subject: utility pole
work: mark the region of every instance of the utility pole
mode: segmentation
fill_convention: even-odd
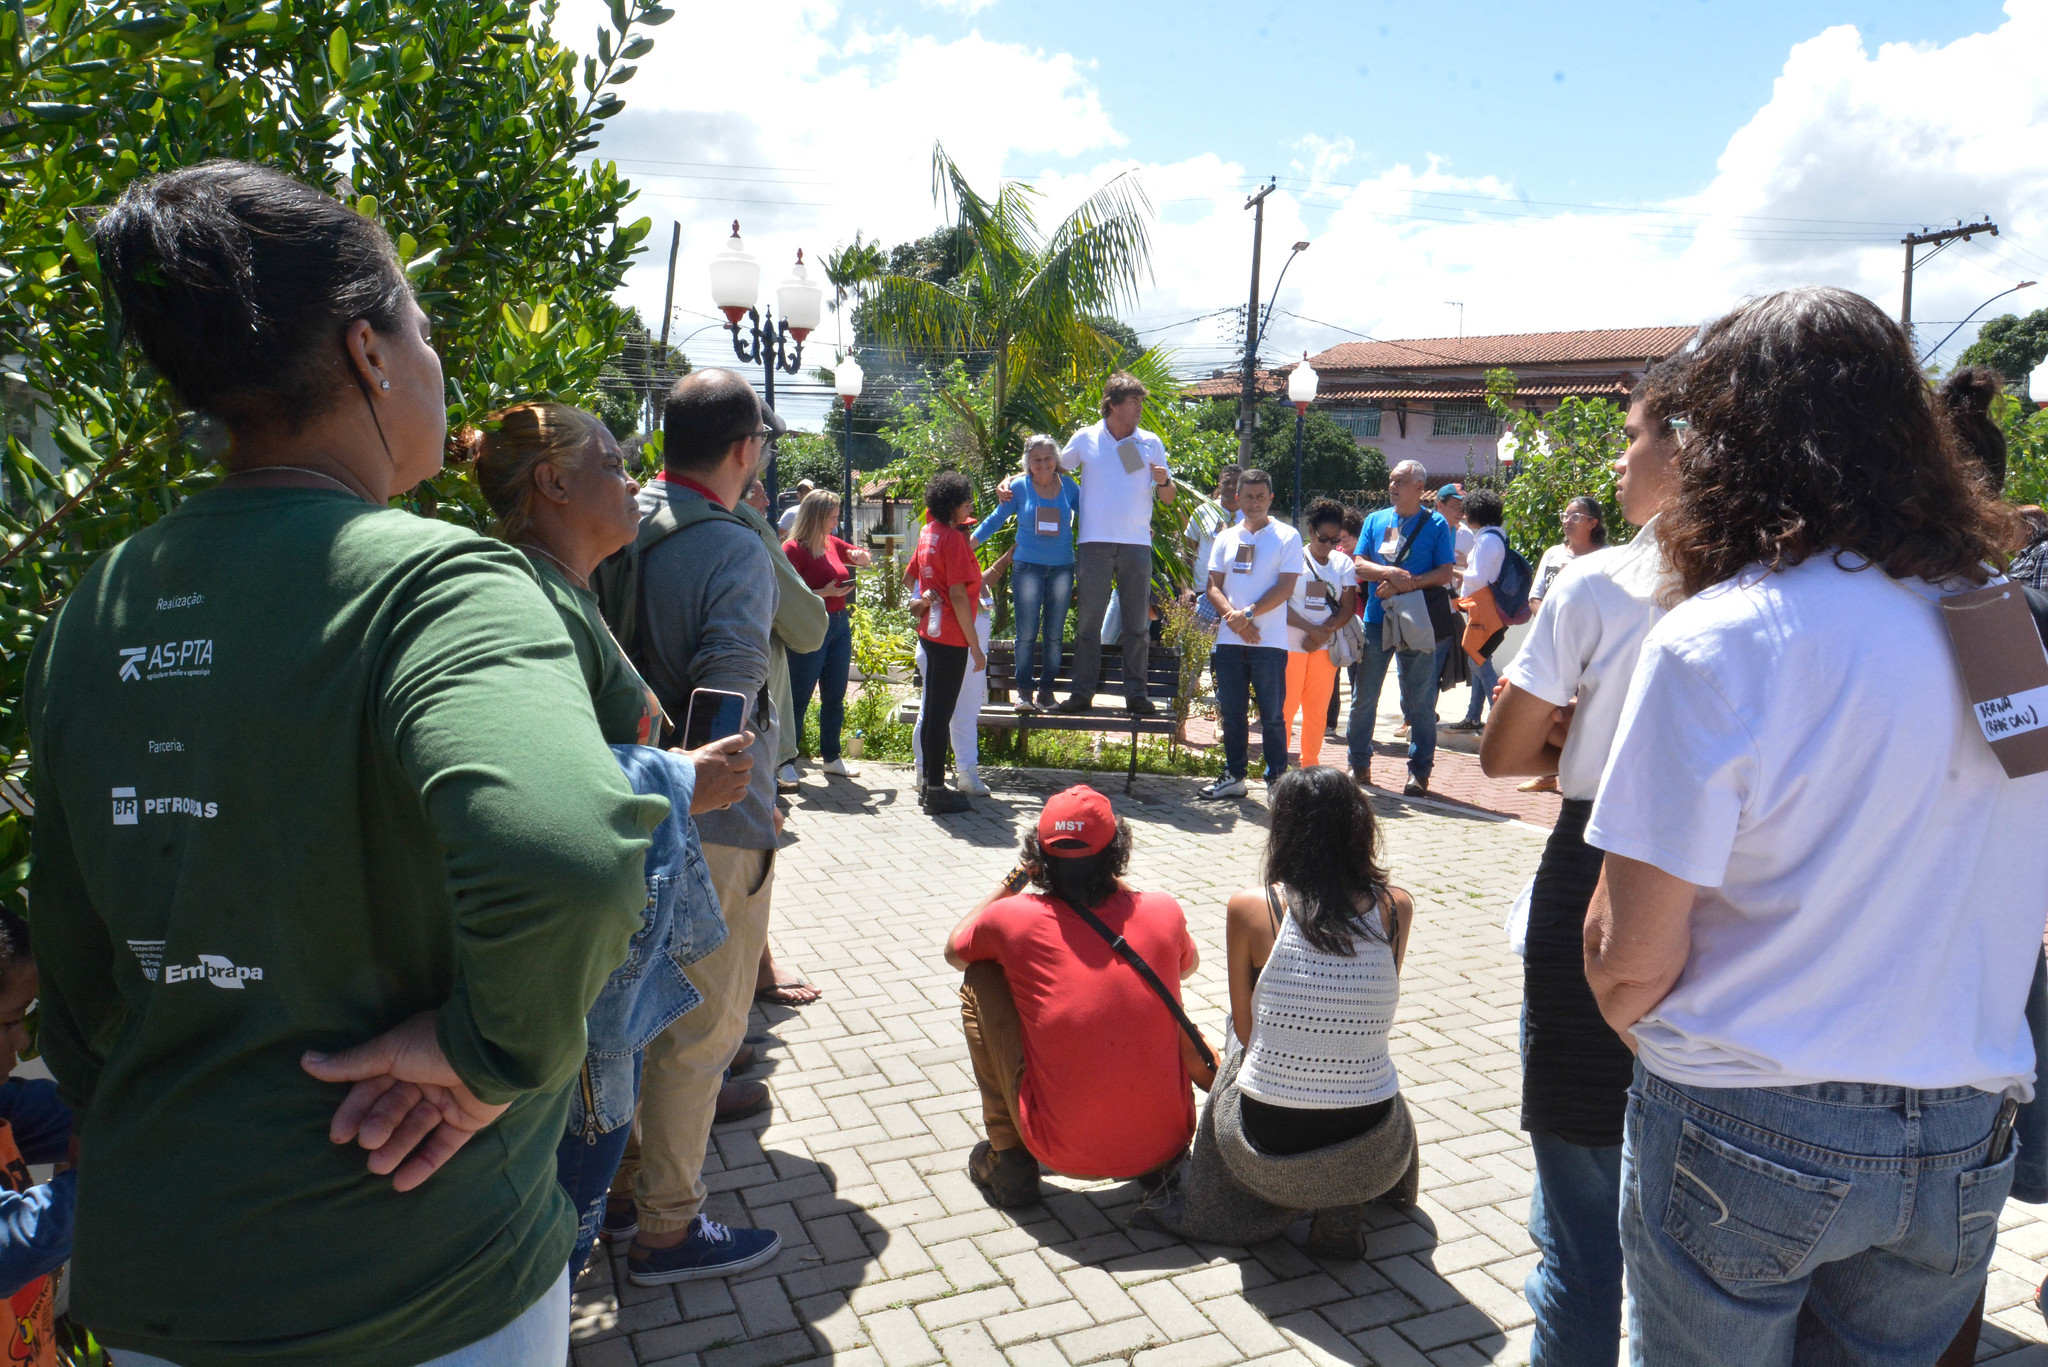
[[[1996,237],[2000,229],[1987,217],[1980,222],[1937,231],[1907,235],[1902,241],[1906,251],[1901,321],[1910,341],[1912,337],[1912,298],[1913,276],[1916,265],[1923,264],[1955,241],[1968,239],[1977,234],[1987,232]],[[1934,245],[1934,250],[1916,260],[1916,252],[1920,245]]]
[[[1463,322],[1465,305],[1463,301],[1443,301],[1446,305],[1454,307],[1458,310],[1459,321],[1458,326],[1458,336],[1462,341],[1463,335]]]
[[[673,311],[673,294],[680,239],[680,221],[675,221],[672,226],[672,238],[667,273],[667,282],[660,336],[659,363],[665,370],[667,364],[667,351]],[[653,407],[653,388],[650,384],[649,399],[649,409]]]
[[[1239,464],[1248,464],[1256,421],[1256,365],[1260,336],[1259,275],[1263,227],[1263,204],[1276,187],[1276,182],[1269,176],[1269,184],[1247,199],[1245,208],[1254,210],[1255,221],[1249,297],[1245,329],[1245,344],[1238,425],[1239,431]]]

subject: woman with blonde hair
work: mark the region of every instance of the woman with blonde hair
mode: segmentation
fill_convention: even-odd
[[[460,432],[457,443],[497,520],[494,531],[524,553],[570,637],[601,731],[635,791],[668,797],[672,812],[654,832],[645,867],[647,898],[642,910],[643,929],[602,989],[586,1020],[587,1052],[557,1151],[557,1180],[574,1205],[579,1225],[568,1265],[578,1275],[599,1233],[609,1191],[628,1151],[644,1052],[668,1026],[703,1000],[683,970],[721,945],[728,936],[691,814],[728,807],[745,794],[751,763],[745,731],[691,752],[654,749],[667,726],[660,704],[612,636],[588,585],[595,566],[635,538],[638,526],[637,490],[615,438],[594,415],[564,403],[537,401],[513,405]]]
[[[814,651],[789,653],[794,735],[800,740],[813,689],[821,693],[820,750],[825,774],[844,776],[852,774],[841,755],[845,704],[852,657],[849,605],[855,586],[853,569],[871,564],[871,554],[832,533],[842,506],[840,497],[827,490],[814,490],[803,498],[783,551],[804,582],[824,599],[829,618],[824,643]]]
[[[1081,496],[1079,486],[1059,470],[1059,445],[1048,435],[1036,434],[1025,442],[1023,478],[1005,481],[997,507],[973,530],[970,540],[978,547],[1011,518],[1018,522],[1011,575],[1015,623],[1015,710],[1022,715],[1043,710],[1054,705],[1053,682],[1062,665],[1062,645],[1075,576],[1074,530],[1077,523]]]
[[[497,412],[458,434],[456,448],[470,460],[477,483],[497,519],[493,532],[523,552],[569,633],[607,743],[657,745],[665,719],[658,701],[619,648],[603,620],[589,578],[599,563],[634,539],[638,528],[637,482],[631,478],[616,440],[595,415],[561,402],[527,402]]]

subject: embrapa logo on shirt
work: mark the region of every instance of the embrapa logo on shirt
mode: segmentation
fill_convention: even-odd
[[[191,965],[169,964],[163,967],[163,980],[166,985],[203,980],[221,989],[242,990],[246,981],[263,981],[265,971],[259,966],[239,967],[223,956],[199,954],[197,963]]]
[[[151,681],[162,678],[187,676],[192,677],[209,675],[213,653],[213,643],[209,638],[167,642],[154,646],[118,648],[120,660],[118,676],[121,681]]]

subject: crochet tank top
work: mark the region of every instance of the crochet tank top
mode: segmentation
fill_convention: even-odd
[[[1390,1100],[1398,1093],[1400,1083],[1386,1045],[1400,990],[1390,943],[1375,936],[1358,934],[1353,955],[1326,954],[1309,945],[1293,915],[1282,915],[1271,952],[1254,985],[1252,1030],[1238,1078],[1240,1092],[1272,1105],[1308,1109],[1349,1108]],[[1383,926],[1390,924],[1384,908],[1376,910]]]

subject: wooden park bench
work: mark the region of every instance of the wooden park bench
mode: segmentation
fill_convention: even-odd
[[[1007,638],[992,641],[988,651],[989,703],[980,710],[976,725],[983,729],[1019,731],[1021,741],[1032,730],[1076,731],[1130,734],[1126,792],[1132,791],[1136,774],[1136,749],[1139,735],[1177,735],[1173,707],[1180,676],[1180,651],[1154,643],[1148,655],[1146,695],[1160,710],[1152,717],[1134,716],[1123,708],[1124,682],[1120,644],[1104,643],[1097,705],[1086,712],[1072,714],[1053,712],[1019,715],[1014,709],[1013,695],[1016,684],[1015,642]],[[1055,677],[1053,691],[1063,700],[1071,687],[1072,644],[1064,648],[1061,667]],[[918,699],[904,702],[898,716],[903,723],[914,725],[918,717]]]

